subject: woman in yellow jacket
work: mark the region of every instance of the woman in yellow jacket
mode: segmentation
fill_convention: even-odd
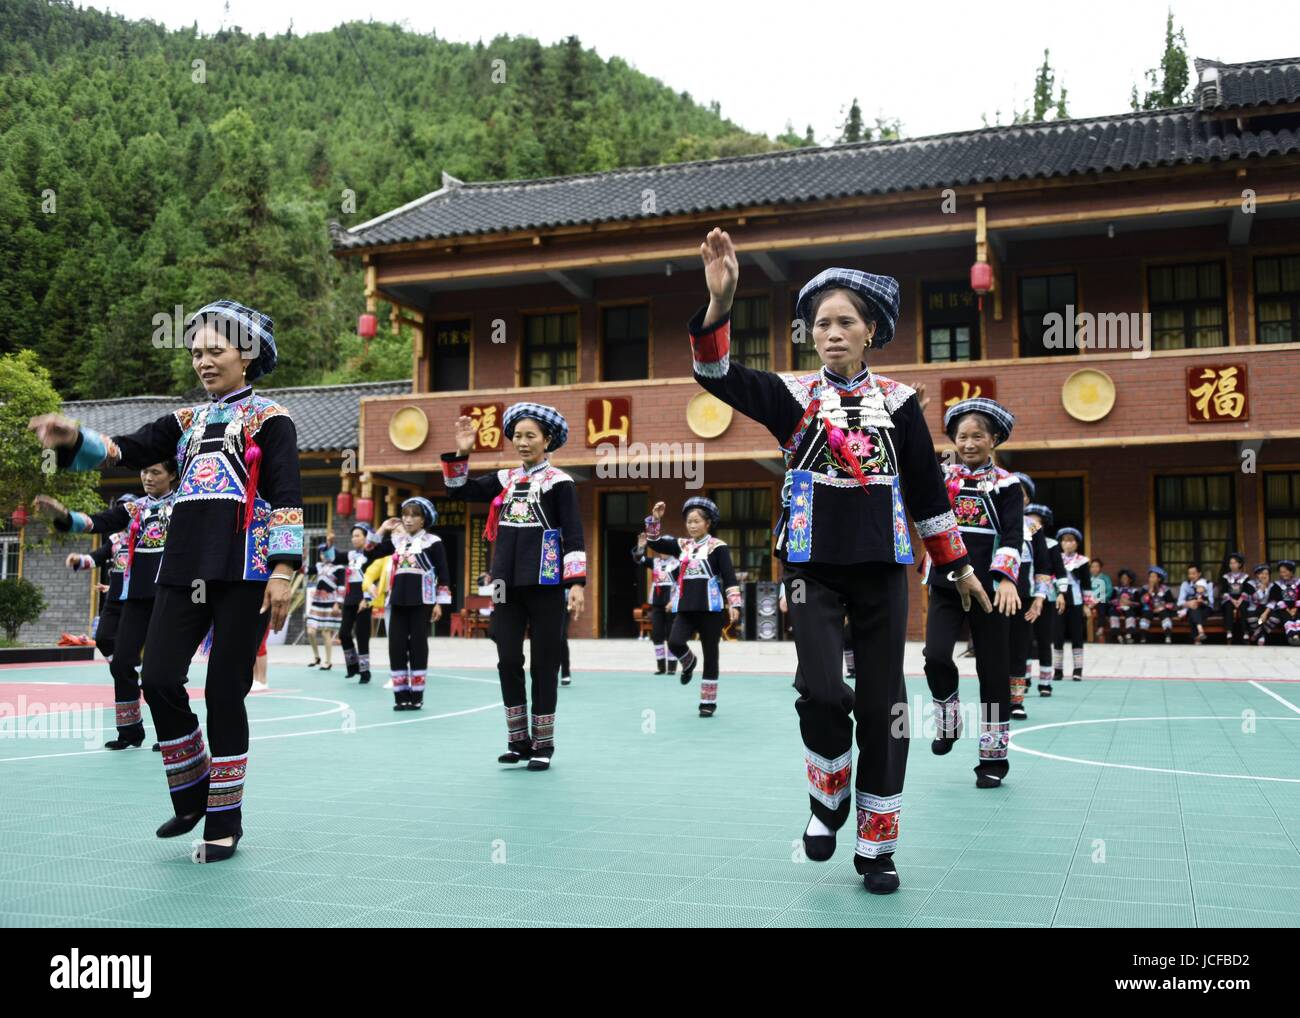
[[[363,595],[363,608],[369,608],[374,615],[383,613],[390,582],[392,562],[392,555],[384,555],[371,563],[364,572],[362,587]],[[369,676],[366,672],[359,681],[364,684],[369,681]],[[385,622],[385,635],[387,635],[387,622]]]

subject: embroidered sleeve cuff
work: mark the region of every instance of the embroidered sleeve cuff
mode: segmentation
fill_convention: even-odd
[[[95,566],[94,560],[88,555],[83,554],[79,558],[72,566],[73,570],[77,571],[89,569],[93,569]]]
[[[563,581],[585,581],[586,575],[586,558],[585,551],[573,551],[565,554],[563,560]]]
[[[435,599],[435,603],[440,604],[452,604],[452,597],[450,588],[446,586],[438,586]]]
[[[453,453],[444,453],[441,457],[441,466],[445,486],[450,489],[460,487],[467,482],[469,471],[469,457]]]
[[[991,570],[1001,574],[1014,582],[1018,580],[1020,564],[1020,553],[1015,549],[1007,547],[997,549],[994,553],[991,564]]]
[[[711,323],[706,332],[703,321],[703,312],[699,312],[692,321],[689,329],[694,373],[698,376],[709,378],[721,378],[727,375],[729,369],[730,315],[726,315],[718,323]]]
[[[1068,578],[1062,578],[1055,581],[1058,592],[1062,593],[1062,594],[1069,590],[1070,584]]]
[[[274,565],[278,560],[297,565],[303,557],[304,535],[304,524],[303,509],[299,507],[284,507],[273,510],[268,523],[267,536],[267,549],[268,563]]]
[[[1035,574],[1034,581],[1033,596],[1046,598],[1050,596],[1051,588],[1051,576],[1048,574]]]
[[[957,528],[957,523],[954,513],[950,510],[930,518],[921,520],[916,523],[917,530],[923,540],[940,535],[946,532]]]
[[[967,557],[967,550],[959,531],[954,524],[953,528],[928,536],[923,535],[923,542],[927,552],[936,566],[954,566],[960,561],[964,562]]]
[[[739,586],[726,588],[726,598],[729,607],[739,608],[743,608],[743,598]]]
[[[75,472],[83,472],[97,469],[106,462],[110,465],[115,464],[120,457],[120,452],[110,438],[92,429],[82,428],[79,441],[74,450],[67,468]]]

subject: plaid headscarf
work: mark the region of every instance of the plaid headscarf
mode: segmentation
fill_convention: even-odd
[[[249,383],[271,372],[277,363],[277,353],[273,335],[273,321],[270,317],[244,305],[228,300],[218,300],[206,305],[197,312],[186,330],[186,346],[190,345],[194,336],[210,316],[228,324],[224,327],[218,326],[232,344],[238,346],[248,363],[246,379]],[[232,336],[228,329],[234,327]]]
[[[1057,531],[1055,539],[1059,542],[1066,535],[1074,536],[1079,545],[1082,546],[1083,540],[1083,536],[1078,529],[1070,527],[1065,527]]]
[[[438,514],[431,501],[424,497],[420,496],[415,496],[404,500],[401,504],[401,509],[405,509],[409,505],[414,504],[418,506],[424,514],[426,521],[426,528],[431,528],[436,525]]]
[[[995,400],[982,397],[974,397],[957,402],[944,413],[944,429],[949,439],[955,441],[956,423],[967,413],[978,413],[989,419],[992,425],[995,448],[1009,439],[1015,420],[1014,415]]]
[[[693,509],[698,509],[709,519],[711,528],[716,528],[721,519],[720,512],[717,506],[713,501],[706,498],[697,496],[688,499],[683,503],[682,512],[683,518]]]
[[[818,274],[801,289],[796,304],[796,315],[812,327],[812,298],[822,290],[842,288],[856,292],[876,311],[877,327],[871,344],[873,348],[883,347],[893,338],[900,305],[898,281],[892,277],[843,268],[830,268]]]
[[[1033,503],[1026,505],[1023,511],[1025,515],[1036,515],[1040,517],[1044,528],[1051,528],[1055,516],[1050,508],[1046,504]]]
[[[1032,479],[1028,474],[1021,472],[1017,472],[1013,475],[1019,479],[1022,487],[1031,500],[1035,497],[1036,491],[1036,486]]]
[[[1148,570],[1148,574],[1155,573],[1161,582],[1165,582],[1168,576],[1167,571],[1162,567],[1155,565],[1151,565]]]
[[[504,433],[507,439],[513,439],[516,423],[522,419],[532,419],[538,422],[547,438],[546,452],[550,452],[562,447],[568,440],[568,425],[563,415],[554,407],[532,402],[520,402],[512,405],[505,412],[502,419]]]

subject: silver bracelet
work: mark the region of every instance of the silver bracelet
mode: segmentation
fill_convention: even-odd
[[[974,570],[973,566],[968,563],[964,571],[960,576],[956,575],[954,571],[949,571],[947,575],[948,580],[955,583],[973,574]]]
[[[280,579],[288,582],[292,582],[292,576],[278,573],[272,573],[268,579]]]

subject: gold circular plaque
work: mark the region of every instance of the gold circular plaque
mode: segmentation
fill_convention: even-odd
[[[406,406],[395,412],[390,419],[389,430],[390,441],[400,451],[412,451],[420,447],[427,438],[429,429],[427,417],[420,408],[413,406]]]
[[[1062,403],[1067,413],[1075,419],[1086,422],[1098,421],[1107,416],[1113,408],[1116,397],[1116,390],[1113,380],[1105,373],[1097,369],[1087,368],[1076,371],[1067,378],[1062,387]]]
[[[699,437],[709,439],[718,437],[725,433],[731,422],[733,414],[732,408],[707,392],[700,392],[689,401],[686,413],[687,423],[693,433]]]

